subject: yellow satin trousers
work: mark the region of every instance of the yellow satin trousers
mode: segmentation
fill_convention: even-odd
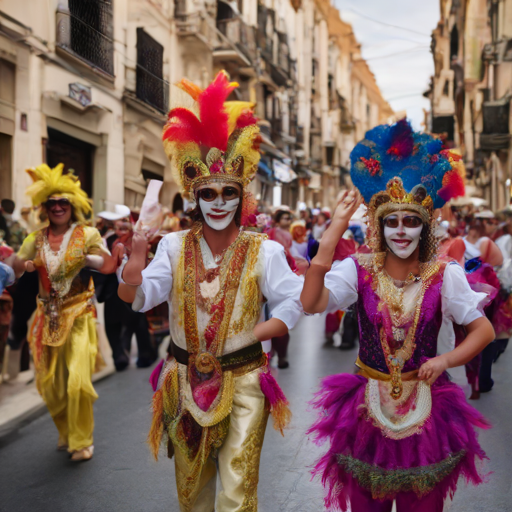
[[[59,347],[43,346],[44,355],[38,369],[36,365],[38,388],[58,430],[60,442],[67,442],[70,452],[80,450],[93,444],[93,431],[94,427],[93,404],[98,396],[93,387],[91,379],[95,368],[97,352],[97,344],[96,323],[93,312],[89,312],[75,319],[70,333],[65,343]]]
[[[180,512],[257,512],[257,492],[260,457],[269,412],[266,406],[266,399],[260,388],[259,375],[261,368],[248,373],[235,378],[235,390],[228,434],[218,452],[217,458],[210,457],[204,465],[199,476],[200,481],[196,495],[186,506],[180,501]],[[189,467],[186,459],[177,448],[174,454],[178,495],[179,497],[181,484],[189,475]],[[216,500],[217,476],[219,481],[219,491]]]

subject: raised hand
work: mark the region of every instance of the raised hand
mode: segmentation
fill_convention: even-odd
[[[134,286],[139,286],[142,282],[142,272],[145,268],[148,249],[148,242],[146,236],[138,231],[134,231],[132,242],[132,251],[128,261],[123,270],[123,279],[127,285]]]
[[[340,197],[334,213],[332,221],[341,221],[348,222],[359,206],[362,201],[360,193],[357,189],[353,189],[349,191],[344,191]]]

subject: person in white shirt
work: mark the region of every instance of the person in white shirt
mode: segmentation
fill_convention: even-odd
[[[261,341],[286,334],[302,314],[299,297],[304,281],[292,272],[286,260],[283,247],[260,234],[242,230],[240,224],[245,205],[250,203],[244,190],[257,171],[259,131],[249,104],[222,103],[234,87],[222,71],[204,92],[185,80],[180,85],[196,102],[195,112],[201,112],[201,119],[185,108],[172,109],[164,133],[164,146],[176,171],[184,196],[196,202],[195,223],[191,230],[167,234],[160,242],[154,259],[144,270],[147,240],[136,229],[130,258],[123,271],[119,294],[138,311],[146,311],[165,301],[169,304],[173,356],[167,360],[160,375],[153,401],[153,421],[149,436],[150,445],[156,457],[163,435],[167,438],[167,452],[174,455],[180,512],[196,512],[216,509],[223,512],[256,511],[259,462],[269,409],[278,429],[282,430],[289,416],[286,399],[270,373]],[[264,300],[268,303],[271,319],[262,323]],[[217,476],[221,484],[217,493]]]

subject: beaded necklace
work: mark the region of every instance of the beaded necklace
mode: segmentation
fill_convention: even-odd
[[[433,279],[439,271],[440,266],[438,262],[420,263],[420,277],[413,279],[421,281],[421,288],[414,310],[408,314],[404,313],[403,295],[405,287],[400,288],[396,286],[392,279],[383,269],[384,257],[375,258],[372,270],[376,291],[380,299],[379,309],[382,313],[383,325],[380,329],[380,340],[391,379],[391,389],[390,396],[397,401],[402,396],[403,388],[401,373],[405,364],[412,356],[416,348],[416,332],[421,315],[424,296]],[[401,347],[393,351],[389,342],[390,338],[403,342]],[[412,315],[412,322],[405,337],[404,324],[409,322]],[[414,282],[408,278],[406,284]]]

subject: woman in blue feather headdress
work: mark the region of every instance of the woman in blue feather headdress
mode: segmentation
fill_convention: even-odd
[[[408,122],[404,120],[391,126],[385,125],[373,128],[351,153],[351,178],[358,190],[345,193],[336,210],[331,225],[322,238],[318,252],[307,274],[301,300],[307,313],[346,309],[356,302],[360,336],[357,375],[342,374],[326,377],[313,402],[321,414],[309,432],[316,441],[329,443],[329,450],[316,464],[314,472],[320,475],[327,490],[325,505],[332,510],[391,512],[394,499],[399,512],[441,512],[447,497],[454,494],[460,476],[478,485],[483,477],[476,469],[476,461],[486,457],[477,440],[475,427],[489,428],[487,421],[466,402],[463,391],[449,380],[446,370],[466,363],[493,339],[493,328],[478,308],[486,295],[472,291],[460,266],[438,261],[434,231],[434,211],[451,198],[465,193],[460,158],[443,148],[440,141],[427,134],[414,132]],[[336,245],[362,199],[368,206],[368,241],[373,253],[359,255],[331,264]],[[437,337],[444,319],[465,326],[467,337],[458,347],[442,355],[437,353]]]

